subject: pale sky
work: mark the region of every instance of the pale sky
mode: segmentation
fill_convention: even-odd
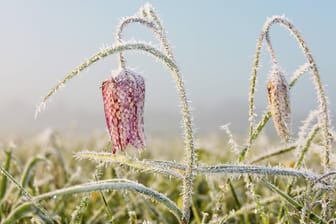
[[[115,29],[121,17],[133,15],[146,1],[67,1],[63,0],[55,1],[32,0],[28,1],[8,1],[0,0],[0,113],[0,134],[7,136],[39,132],[45,128],[64,129],[70,128],[88,133],[95,130],[106,130],[100,88],[101,82],[109,77],[110,71],[117,69],[117,56],[111,56],[101,62],[97,63],[72,80],[60,91],[53,96],[45,111],[41,113],[38,119],[34,120],[34,111],[41,98],[60,80],[70,71],[105,45],[114,43]],[[267,17],[274,15],[284,15],[291,20],[305,38],[317,63],[330,103],[331,118],[335,119],[336,91],[336,70],[335,66],[336,38],[336,5],[335,1],[315,1],[311,0],[285,1],[220,1],[202,1],[198,0],[176,1],[151,1],[161,17],[178,64],[181,69],[194,112],[194,124],[198,132],[218,131],[220,125],[231,123],[233,130],[243,132],[247,130],[249,81],[256,40]],[[128,66],[143,74],[146,81],[146,106],[145,119],[147,132],[180,132],[179,105],[173,79],[167,69],[161,64],[143,53],[127,53]],[[271,29],[271,38],[282,67],[288,80],[293,71],[305,61],[300,49],[288,31],[277,25]],[[303,79],[299,81],[291,94],[291,99],[294,121],[297,122],[315,106],[317,101],[311,79],[308,73]],[[267,102],[265,84],[271,61],[264,49],[259,76],[257,99],[257,110],[264,111]],[[131,25],[125,30],[125,39],[149,41],[157,46],[157,42],[149,31],[139,25]]]

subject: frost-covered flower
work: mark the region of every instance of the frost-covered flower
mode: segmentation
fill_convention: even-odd
[[[107,80],[102,83],[102,92],[104,107],[106,122],[113,146],[112,147],[112,152],[115,153],[117,149],[123,151],[128,144],[133,145],[135,148],[140,149],[145,147],[144,126],[144,120],[143,115],[145,95],[145,83],[143,77],[130,70],[122,69],[113,74],[111,79]]]
[[[268,97],[269,107],[272,117],[272,119],[278,134],[283,141],[288,141],[290,136],[290,112],[291,114],[289,99],[289,92],[288,85],[285,78],[278,67],[275,66],[272,71],[269,78],[267,85]]]

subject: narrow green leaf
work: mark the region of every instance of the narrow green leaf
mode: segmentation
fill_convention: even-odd
[[[284,192],[274,185],[263,179],[262,180],[262,181],[266,187],[267,187],[271,190],[277,193],[282,197],[291,205],[296,209],[300,211],[303,209],[303,205],[298,202],[289,195]],[[326,223],[322,218],[311,211],[309,211],[310,215],[309,218],[314,221],[318,223]]]
[[[181,224],[185,224],[185,220],[183,219],[182,212],[177,206],[174,202],[164,195],[149,188],[148,188],[141,184],[125,179],[109,179],[111,180],[106,180],[89,183],[78,185],[73,186],[57,190],[36,196],[32,198],[32,201],[27,202],[23,204],[14,210],[9,215],[6,220],[4,220],[3,224],[8,224],[13,222],[14,220],[17,221],[18,214],[25,214],[31,212],[32,207],[31,204],[40,201],[59,196],[97,191],[108,190],[129,190],[134,191],[149,197],[163,205],[178,219]]]
[[[6,192],[7,186],[7,177],[4,172],[2,175],[2,178],[0,184],[0,202],[4,197]],[[4,153],[6,153],[6,158],[4,168],[4,170],[8,172],[10,167],[11,160],[12,154],[12,150],[10,149]]]

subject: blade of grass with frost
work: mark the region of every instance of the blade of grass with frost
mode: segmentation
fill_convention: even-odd
[[[179,173],[174,171],[167,168],[167,166],[161,166],[146,160],[143,161],[136,158],[133,158],[119,154],[114,154],[105,152],[83,151],[82,151],[75,154],[75,158],[80,160],[83,159],[88,159],[97,163],[101,162],[105,164],[112,163],[116,163],[124,165],[140,170],[148,171],[156,173],[157,172],[173,177],[181,179],[184,177]],[[185,166],[181,165],[181,166],[185,168]]]
[[[38,163],[41,162],[46,162],[48,161],[43,158],[36,157],[32,159],[27,163],[27,164],[23,172],[20,183],[23,188],[26,188],[31,177],[33,170]],[[19,191],[17,199],[18,200],[22,193],[22,191]]]
[[[178,220],[182,224],[186,223],[182,216],[182,212],[173,201],[172,202],[169,198],[162,194],[133,181],[128,180],[124,179],[113,179],[109,180],[106,180],[89,183],[73,186],[53,191],[46,193],[33,197],[31,202],[27,202],[23,204],[19,207],[12,211],[10,215],[4,220],[3,224],[7,224],[12,223],[17,215],[21,213],[31,211],[31,203],[36,202],[57,196],[69,195],[82,193],[86,193],[95,191],[108,190],[128,190],[137,192],[149,197],[166,207]]]
[[[1,167],[0,168],[1,173],[7,177],[23,194],[29,202],[30,203],[29,207],[30,211],[28,213],[33,212],[45,222],[48,223],[53,223],[51,216],[49,215],[47,210],[46,210],[37,202],[33,201],[33,199],[31,195],[19,184],[11,174]],[[21,217],[27,213],[28,212],[24,211],[20,211],[19,213],[15,214],[10,222],[8,222],[10,224],[17,220],[17,217]],[[6,217],[6,218],[2,223],[2,224],[7,222],[6,221],[8,217]]]
[[[221,164],[217,164],[219,165],[211,166],[207,166],[195,168],[198,173],[209,174],[256,174],[263,175],[286,176],[291,176],[299,178],[301,178],[312,181],[316,180],[316,179],[320,176],[316,174],[311,172],[305,171],[301,171],[293,169],[276,167],[253,166],[249,165],[235,165],[227,164],[223,165]]]
[[[7,177],[4,173],[0,176],[2,176],[0,184],[0,202],[4,197],[6,193],[7,187]],[[4,167],[4,170],[8,172],[10,167],[12,156],[12,151],[10,148],[9,150],[5,152],[6,156]]]
[[[315,136],[319,130],[321,128],[317,125],[315,125],[315,126],[311,131],[307,137],[306,141],[302,143],[298,143],[298,144],[297,148],[301,150],[300,154],[299,154],[298,158],[295,163],[294,166],[295,169],[300,168],[307,151],[311,144]],[[295,179],[293,178],[291,179],[290,179],[289,183],[286,187],[286,189],[285,193],[290,194],[294,185]],[[285,205],[286,204],[282,203],[279,214],[279,218],[281,218],[283,216],[285,209]]]
[[[87,210],[89,203],[89,198],[90,198],[89,194],[86,194],[80,202],[80,204],[79,204],[71,215],[71,219],[70,224],[81,224],[84,216]]]
[[[303,205],[298,202],[289,195],[282,191],[277,187],[274,185],[263,179],[262,178],[262,183],[271,190],[277,193],[282,197],[290,204],[296,209],[300,211],[303,209]],[[320,223],[326,223],[323,219],[311,211],[310,210],[310,214],[309,218],[314,221]]]
[[[235,216],[243,215],[250,212],[252,214],[257,207],[257,206],[256,202],[253,202],[249,204],[245,204],[245,205],[241,207],[242,208],[233,212],[232,212],[224,217],[223,218],[220,223],[223,224],[227,223],[230,219],[237,217]],[[273,203],[281,199],[281,195],[277,194],[279,195],[275,195],[265,198],[261,199],[260,202],[261,204],[266,205]],[[302,188],[300,188],[296,190],[295,193],[301,193],[306,189]]]
[[[94,176],[95,181],[100,181],[103,175],[104,169],[104,165],[106,164],[99,162],[101,163],[97,164]],[[99,193],[100,197],[103,202],[106,212],[110,220],[111,218],[112,220],[113,214],[109,206],[108,207],[108,203],[103,191],[99,191]],[[119,178],[118,175],[117,177]]]
[[[211,166],[200,166],[194,169],[195,173],[206,174],[252,174],[269,175],[292,176],[306,179],[307,180],[316,180],[319,176],[317,174],[305,171],[301,171],[293,169],[284,168],[246,165],[219,164]],[[172,161],[155,161],[147,160],[143,161],[139,160],[133,160],[130,158],[121,155],[117,155],[111,156],[111,153],[102,153],[87,151],[75,153],[75,157],[78,159],[87,159],[94,160],[97,162],[108,162],[115,163],[115,162],[130,166],[134,168],[141,169],[156,169],[160,172],[160,169],[147,165],[152,164],[162,164],[162,166],[167,166],[178,170],[185,171],[186,166],[181,164],[175,163],[170,162]],[[171,172],[167,173],[173,176]],[[167,172],[167,168],[166,170],[161,172]]]

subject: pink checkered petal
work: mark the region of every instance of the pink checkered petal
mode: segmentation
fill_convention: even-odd
[[[117,149],[124,150],[129,143],[138,149],[144,148],[145,144],[143,112],[145,96],[145,86],[144,79],[140,76],[129,70],[122,70],[109,80],[103,82],[102,88],[102,92],[106,122],[113,145],[112,152],[115,153]]]

